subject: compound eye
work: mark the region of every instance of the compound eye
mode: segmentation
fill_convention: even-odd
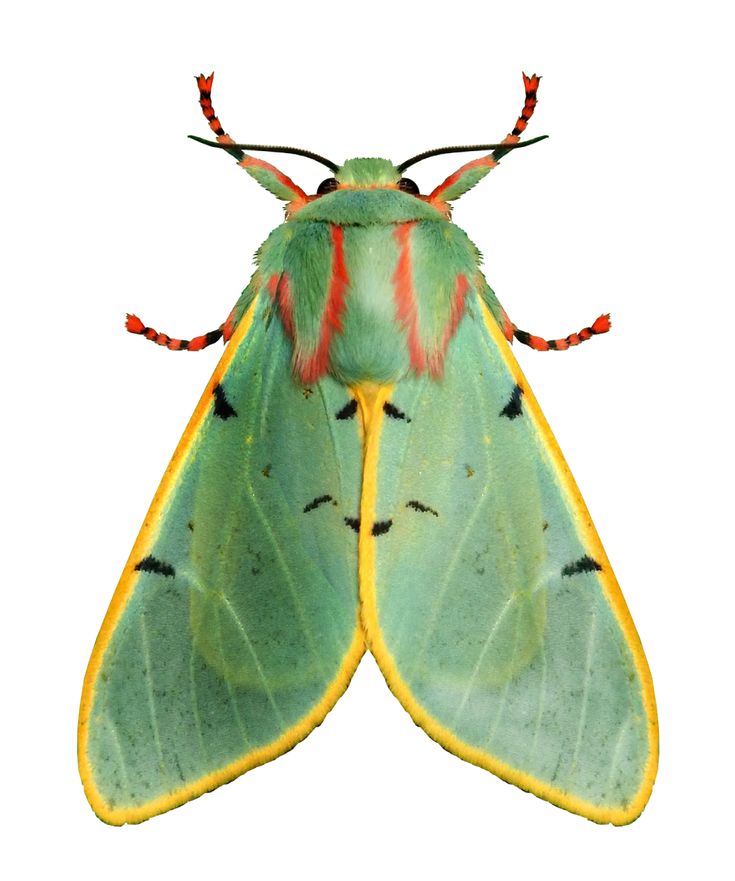
[[[401,178],[398,182],[398,188],[402,191],[412,195],[419,195],[420,191],[417,185],[413,180],[406,178]]]
[[[337,190],[339,186],[339,184],[336,178],[332,177],[324,180],[319,185],[317,191],[317,195],[321,196]]]

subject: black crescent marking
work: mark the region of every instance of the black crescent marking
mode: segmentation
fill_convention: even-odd
[[[359,533],[360,527],[360,519],[356,518],[344,517],[344,523],[357,533]]]
[[[151,555],[149,555],[140,560],[135,567],[135,571],[140,571],[153,573],[162,575],[166,577],[175,577],[175,570],[172,565],[159,560]]]
[[[304,507],[303,513],[308,513],[313,510],[326,503],[331,502],[336,506],[336,502],[331,495],[326,494],[315,498]]]
[[[393,524],[392,519],[382,521],[377,521],[374,523],[371,531],[373,536],[377,536],[385,534],[389,531]]]
[[[238,415],[227,398],[222,386],[219,383],[214,386],[213,392],[214,400],[214,415],[221,419],[225,420]]]
[[[411,419],[402,411],[396,407],[391,403],[386,401],[383,405],[383,409],[386,415],[397,420],[403,420],[410,424]]]
[[[353,397],[349,402],[342,407],[335,415],[335,418],[339,420],[348,420],[353,418],[357,411],[357,401]]]
[[[406,508],[411,508],[418,512],[425,513],[430,513],[437,518],[439,516],[438,512],[434,509],[416,500],[412,500],[406,503]]]
[[[588,555],[585,555],[578,560],[564,566],[561,573],[562,577],[569,577],[578,574],[602,570],[602,566],[596,561]]]
[[[509,400],[505,407],[501,410],[499,415],[512,420],[521,415],[523,411],[522,407],[521,398],[523,394],[523,390],[521,386],[516,384]]]

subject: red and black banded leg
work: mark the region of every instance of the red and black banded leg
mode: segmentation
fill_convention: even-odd
[[[210,128],[216,136],[217,142],[223,144],[235,144],[234,140],[225,132],[216,114],[212,104],[211,95],[214,73],[207,77],[201,74],[196,77],[199,90],[199,101],[201,108]],[[239,161],[245,156],[244,152],[236,147],[227,151]]]
[[[608,332],[611,327],[610,314],[605,314],[598,317],[592,325],[583,329],[564,338],[552,340],[547,340],[519,329],[513,324],[513,336],[521,343],[539,351],[547,351],[551,350],[558,351],[565,350],[588,340],[593,336]]]
[[[529,77],[524,72],[523,76],[525,91],[525,99],[524,106],[520,114],[512,131],[503,139],[502,144],[514,145],[519,142],[520,137],[525,130],[534,112],[537,102],[537,91],[541,77],[535,74]],[[498,159],[508,151],[498,150],[493,153],[493,158]]]
[[[166,334],[160,333],[150,327],[145,326],[137,316],[128,313],[126,321],[126,330],[131,333],[145,336],[145,338],[159,345],[175,351],[185,350],[190,351],[199,351],[213,344],[223,337],[226,343],[232,333],[231,315],[226,322],[217,329],[189,340],[172,338]]]

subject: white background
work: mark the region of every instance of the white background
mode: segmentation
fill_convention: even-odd
[[[723,877],[731,860],[733,545],[731,454],[733,121],[728,3],[517,3],[286,3],[17,3],[2,25],[2,341],[4,412],[2,606],[4,861],[11,877],[140,878],[560,878]],[[651,801],[641,819],[628,828],[599,827],[538,800],[447,754],[417,729],[388,691],[369,657],[326,722],[295,751],[215,792],[139,827],[110,828],[88,809],[75,769],[75,724],[81,681],[93,640],[150,498],[220,352],[170,353],[122,331],[127,309],[174,336],[190,337],[220,325],[251,273],[251,253],[281,219],[281,205],[223,155],[185,139],[188,132],[207,136],[192,75],[216,69],[214,104],[228,131],[239,140],[295,144],[341,160],[352,155],[383,155],[398,161],[432,146],[502,138],[523,106],[522,70],[544,74],[530,135],[549,133],[549,141],[512,156],[457,204],[455,218],[484,252],[487,276],[517,325],[545,336],[563,336],[611,310],[615,332],[564,354],[540,354],[517,346],[517,354],[579,482],[627,597],[653,671],[661,715],[661,768]],[[311,192],[328,172],[305,159],[282,157],[273,160]],[[425,192],[465,160],[455,156],[426,162],[410,172]]]

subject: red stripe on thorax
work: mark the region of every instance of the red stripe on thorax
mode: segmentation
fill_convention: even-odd
[[[450,313],[449,320],[445,327],[440,349],[432,354],[429,359],[429,371],[432,378],[437,379],[441,377],[443,373],[445,356],[450,340],[455,334],[465,310],[465,304],[469,286],[467,279],[463,274],[459,274],[456,280],[454,293],[450,305]]]
[[[426,354],[421,344],[418,331],[418,313],[413,285],[411,255],[410,250],[410,235],[415,222],[408,222],[397,226],[394,234],[399,248],[399,254],[395,272],[392,278],[394,286],[394,296],[396,307],[396,317],[406,331],[411,366],[417,374],[426,370]]]
[[[293,302],[288,274],[283,273],[277,281],[277,286],[276,291],[278,304],[284,328],[288,336],[293,339],[294,332],[293,325]],[[278,277],[272,275],[271,280]]]
[[[344,254],[344,229],[340,226],[332,224],[330,228],[332,243],[332,263],[326,303],[322,318],[319,342],[315,351],[306,359],[297,359],[297,371],[304,383],[314,382],[327,372],[329,360],[329,351],[333,334],[342,332],[342,317],[344,310],[346,293],[349,283]]]

